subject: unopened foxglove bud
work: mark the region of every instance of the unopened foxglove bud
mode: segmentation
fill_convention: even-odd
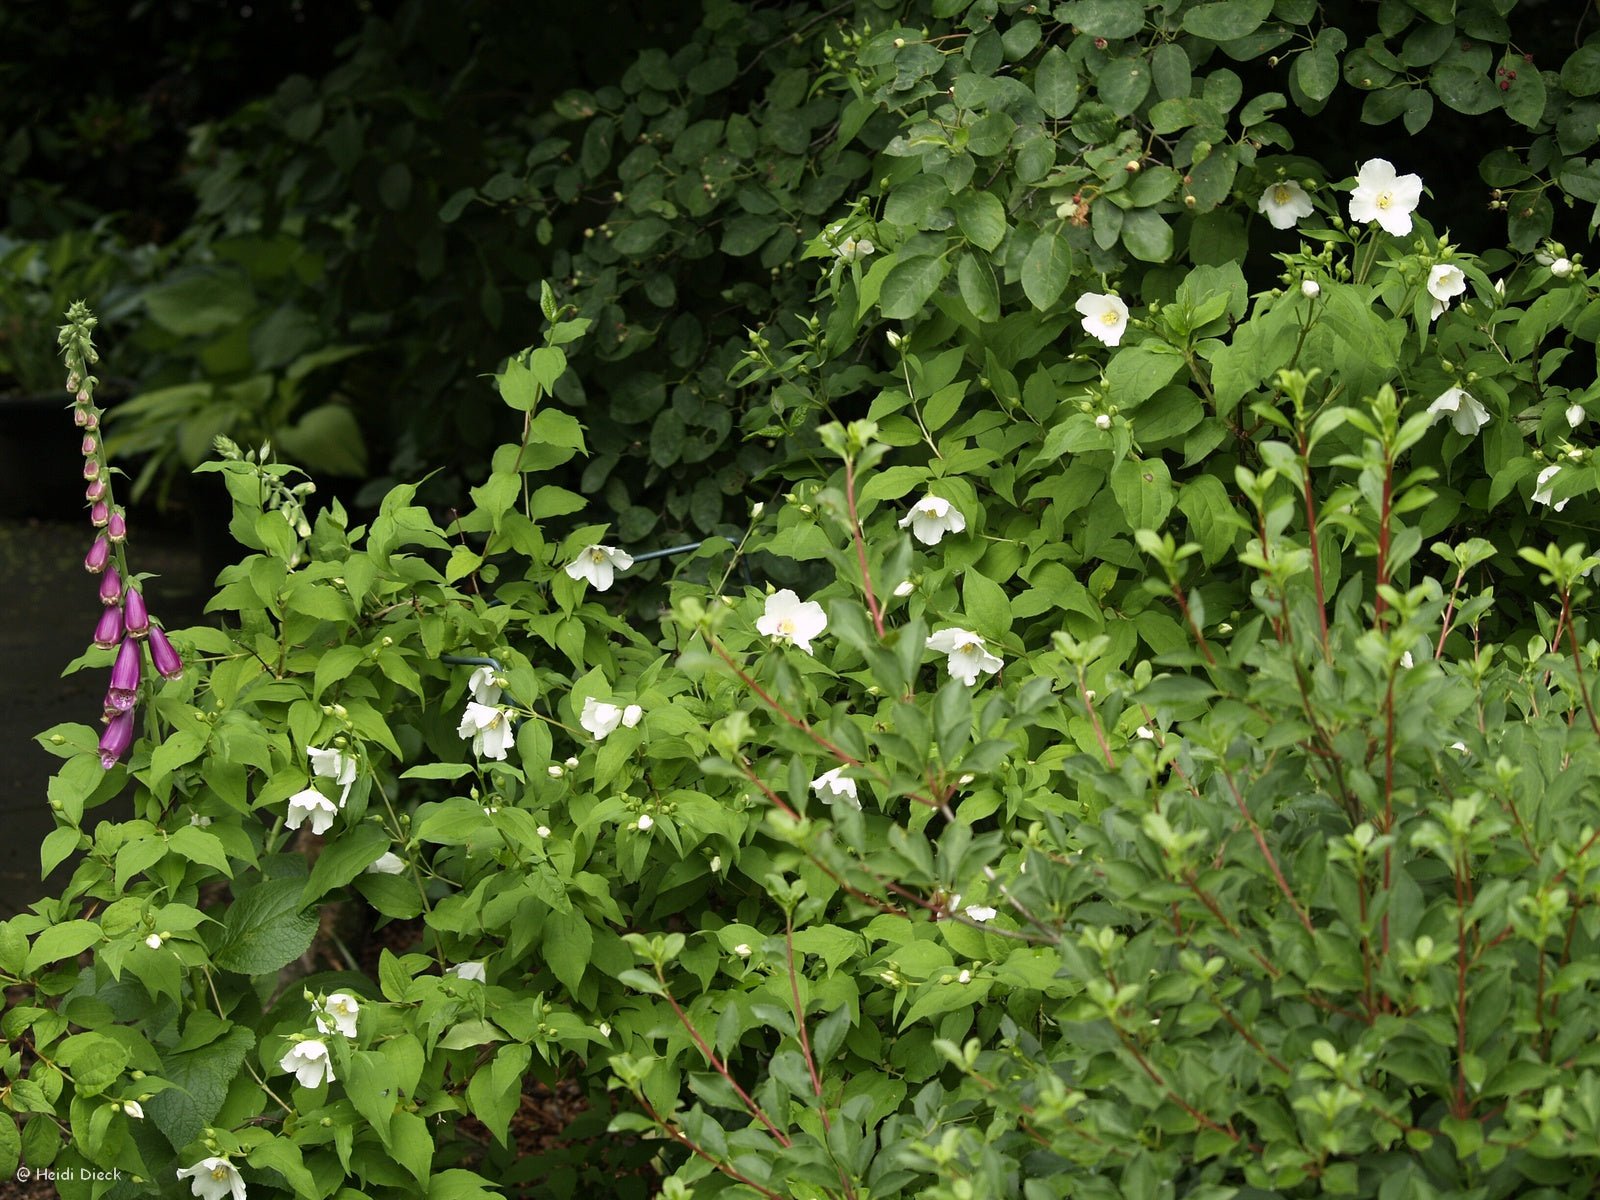
[[[120,713],[108,723],[99,740],[99,751],[102,768],[108,770],[116,764],[127,751],[131,744],[133,733],[133,715],[130,711]]]
[[[85,490],[85,499],[91,503],[101,501],[105,494],[106,488],[103,480],[96,479],[87,484]]]
[[[123,638],[123,614],[120,605],[104,608],[94,631],[93,643],[98,649],[114,649]]]
[[[103,493],[103,485],[101,489],[95,496],[86,496],[94,502],[90,511],[91,524],[98,529],[106,526],[109,520],[110,512],[109,507],[104,500],[98,499]]]
[[[81,453],[85,458],[95,455],[99,448],[98,439],[91,433],[86,433],[83,438],[81,444]]]
[[[86,480],[94,480],[98,478],[100,473],[100,464],[96,458],[91,457],[85,460],[83,471],[83,478]]]
[[[101,535],[96,538],[85,556],[84,565],[86,571],[96,574],[103,572],[109,563],[110,555],[110,544],[105,535]]]
[[[108,712],[125,713],[131,711],[135,704],[142,672],[142,654],[138,642],[130,638],[124,638],[112,669],[110,682],[105,699],[105,706]]]
[[[183,670],[182,660],[163,631],[159,626],[151,625],[148,637],[152,661],[157,672],[167,678],[175,678],[182,674]]]
[[[133,638],[143,638],[149,631],[150,625],[147,607],[140,589],[133,587],[128,587],[124,603],[126,631]]]
[[[120,576],[114,567],[109,567],[104,574],[99,590],[100,599],[103,605],[110,606],[117,605],[121,599],[122,593],[122,588]]]
[[[107,536],[113,544],[122,543],[126,537],[126,522],[124,514],[120,509],[112,512],[107,524]]]

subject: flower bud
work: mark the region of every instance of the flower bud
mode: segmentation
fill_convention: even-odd
[[[124,603],[126,631],[134,639],[143,638],[149,631],[150,625],[147,607],[140,589],[130,586],[127,590]]]
[[[1320,286],[1317,281],[1310,279],[1306,279],[1301,282],[1300,289],[1303,296],[1309,299],[1315,299],[1320,293]]]
[[[107,525],[110,513],[109,506],[102,500],[98,498],[104,491],[103,484],[100,491],[93,496],[85,496],[93,501],[90,513],[91,524],[97,528],[102,528]]]
[[[1574,403],[1566,409],[1565,416],[1570,428],[1576,429],[1583,423],[1586,417],[1586,412],[1581,404]]]
[[[85,556],[84,565],[85,570],[94,574],[98,574],[104,571],[109,563],[110,555],[110,545],[105,535],[101,535],[95,539],[90,549]]]
[[[123,513],[120,509],[112,512],[107,523],[107,536],[112,543],[119,544],[126,539],[126,521]]]
[[[100,464],[96,458],[91,457],[85,460],[83,471],[83,478],[87,481],[91,481],[97,479],[100,474]]]
[[[1110,429],[1112,425],[1112,418],[1108,415],[1103,413],[1096,416],[1094,422],[1097,428],[1102,431],[1106,431]]]
[[[98,649],[115,649],[123,635],[123,614],[120,605],[104,608],[96,625],[93,637],[93,643]]]
[[[1572,274],[1573,266],[1571,260],[1565,257],[1561,257],[1554,260],[1550,265],[1550,273],[1557,278],[1564,278]]]
[[[122,586],[120,577],[115,567],[108,567],[102,579],[99,590],[99,594],[102,604],[108,606],[117,605],[121,599],[122,593]]]
[[[97,417],[92,409],[77,406],[74,410],[74,422],[77,427],[89,430],[97,429],[98,421]]]
[[[85,490],[85,499],[90,502],[95,502],[101,500],[107,491],[103,480],[97,479],[87,484]]]
[[[99,444],[98,440],[93,433],[86,433],[81,442],[81,454],[87,458],[95,455],[99,448]]]

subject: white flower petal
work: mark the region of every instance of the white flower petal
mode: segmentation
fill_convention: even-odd
[[[1075,302],[1075,309],[1083,318],[1082,326],[1086,333],[1112,348],[1118,345],[1126,330],[1129,317],[1129,308],[1121,298],[1112,294],[1086,293]]]
[[[1257,211],[1265,215],[1275,229],[1286,230],[1294,227],[1299,219],[1309,216],[1314,212],[1312,202],[1300,184],[1292,181],[1279,181],[1268,186],[1258,200]]]

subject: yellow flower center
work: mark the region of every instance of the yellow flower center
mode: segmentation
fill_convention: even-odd
[[[212,1178],[217,1181],[223,1181],[228,1179],[229,1173],[227,1166],[222,1163],[212,1168],[211,1173]]]
[[[777,625],[779,633],[786,636],[792,636],[795,631],[793,619],[788,617],[784,617],[779,620]]]
[[[606,556],[601,550],[595,549],[590,553],[591,561],[597,564],[606,561]]]
[[[969,655],[975,654],[979,652],[980,648],[977,644],[967,644],[961,648],[961,653]]]
[[[1289,203],[1291,199],[1291,192],[1287,186],[1280,184],[1274,190],[1274,199],[1277,204],[1282,205]]]
[[[1101,319],[1104,324],[1108,326],[1115,326],[1120,320],[1119,314],[1113,309],[1107,309],[1102,314]]]
[[[1375,202],[1379,209],[1387,210],[1393,205],[1393,198],[1392,193],[1385,191],[1378,195]]]

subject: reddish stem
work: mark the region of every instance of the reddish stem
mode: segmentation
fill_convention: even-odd
[[[738,1182],[742,1183],[771,1200],[784,1200],[780,1195],[763,1187],[707,1152],[670,1123],[662,1119],[646,1098],[641,1094],[635,1095],[653,1121],[670,1136],[698,1156],[704,1159],[719,1171]]]
[[[767,1115],[732,1077],[726,1066],[705,1041],[671,993],[659,968],[656,975],[662,987],[662,993],[673,1009],[679,1020],[714,1070],[731,1086],[751,1115],[763,1122],[783,1148],[789,1148],[792,1143],[790,1138],[777,1128]]]
[[[1583,675],[1581,663],[1581,651],[1576,639],[1575,623],[1572,619],[1570,603],[1570,589],[1563,591],[1562,596],[1563,605],[1562,616],[1569,638],[1578,687],[1592,730],[1600,738],[1600,720],[1597,716],[1590,698]]]
[[[865,600],[873,621],[877,636],[881,639],[886,635],[882,611],[875,595],[870,576],[862,531],[857,514],[854,467],[853,460],[846,458],[845,464],[847,508],[862,578]]]
[[[1381,628],[1385,623],[1383,619],[1387,610],[1387,604],[1380,590],[1389,583],[1390,517],[1392,505],[1393,463],[1386,448],[1385,453],[1383,486],[1382,490],[1376,571],[1375,626]]]
[[[1319,618],[1321,642],[1325,660],[1331,663],[1332,659],[1326,608],[1324,581],[1321,562],[1316,510],[1312,488],[1309,461],[1309,449],[1305,431],[1302,427],[1298,432],[1304,497],[1306,509],[1313,578]]]
[[[1249,826],[1257,845],[1268,865],[1280,891],[1288,901],[1306,931],[1314,938],[1315,928],[1293,893],[1275,857],[1268,846],[1259,825],[1249,811],[1231,774],[1224,768],[1222,773],[1233,795],[1241,815]]]

